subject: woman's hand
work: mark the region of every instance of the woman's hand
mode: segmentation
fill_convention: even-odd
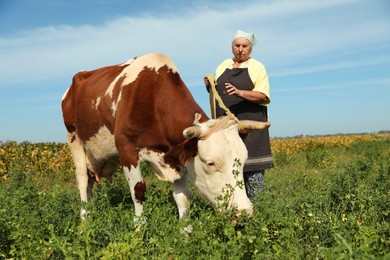
[[[211,85],[208,78],[207,77],[206,75],[204,78],[204,83],[208,92],[209,92],[209,90],[211,86]]]
[[[240,97],[243,97],[240,95],[242,92],[242,90],[237,89],[235,86],[230,83],[225,83],[225,89],[227,89],[223,92],[228,95],[236,95]]]
[[[210,86],[210,83],[207,77],[205,75],[204,79],[204,83],[206,86]]]
[[[266,103],[268,98],[263,93],[258,91],[242,90],[238,89],[233,85],[229,83],[225,83],[225,87],[226,89],[224,92],[224,94],[231,95],[236,95],[248,101],[256,103]]]

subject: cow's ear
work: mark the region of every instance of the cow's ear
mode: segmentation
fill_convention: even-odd
[[[164,155],[164,159],[165,163],[166,163],[178,170],[185,165],[187,161],[191,158],[195,157],[198,151],[197,148],[198,139],[194,138],[188,140],[186,140],[171,149]]]

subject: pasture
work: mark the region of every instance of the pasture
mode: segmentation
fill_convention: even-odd
[[[79,218],[80,201],[75,183],[73,163],[66,145],[55,143],[32,144],[27,142],[19,143],[7,142],[0,147],[0,259],[311,259],[389,259],[390,253],[390,135],[342,135],[338,136],[272,139],[271,144],[276,166],[271,170],[266,171],[266,188],[257,198],[254,215],[250,217],[244,215],[239,218],[237,226],[230,223],[233,214],[216,211],[194,191],[195,198],[190,207],[190,220],[178,221],[178,213],[172,195],[172,186],[168,183],[158,181],[147,165],[143,165],[148,189],[144,208],[145,226],[135,227],[133,221],[134,211],[129,189],[121,172],[116,173],[111,184],[103,180],[93,189],[93,200],[86,205],[90,213],[86,221],[81,222]],[[191,233],[183,233],[183,229],[190,224],[193,229]]]

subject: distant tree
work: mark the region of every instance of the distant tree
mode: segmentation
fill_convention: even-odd
[[[2,145],[5,146],[10,146],[17,145],[17,142],[15,141],[8,140],[3,143],[2,141]]]

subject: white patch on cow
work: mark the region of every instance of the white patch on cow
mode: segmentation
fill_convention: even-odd
[[[129,60],[119,65],[120,66],[124,66],[129,65],[133,62],[135,58],[131,59],[129,59]]]
[[[120,80],[123,76],[126,80],[128,76],[128,69],[124,69],[110,84],[107,90],[106,91],[105,95],[109,95],[112,98],[114,88],[118,81]],[[117,100],[113,100],[111,108],[112,110],[112,115],[114,116],[116,112],[117,106],[119,102],[121,99],[121,92],[120,92],[118,97]],[[123,66],[130,65],[134,62],[135,59],[131,59],[126,62],[119,65],[119,66]],[[131,71],[131,73],[136,73],[138,76],[139,71]],[[123,85],[123,83],[121,87],[125,86]],[[136,78],[135,76],[134,80]]]
[[[166,56],[162,54],[147,54],[142,56],[132,59],[120,65],[121,66],[130,65],[123,69],[111,83],[106,91],[105,95],[109,95],[112,99],[114,87],[118,83],[119,79],[124,78],[121,87],[122,88],[130,84],[135,81],[142,70],[146,67],[153,69],[157,72],[161,67],[166,66],[174,73],[178,73],[178,69],[171,59]],[[114,100],[111,108],[113,112],[114,116],[116,111],[117,106],[121,99],[121,92],[116,100]]]
[[[137,200],[135,192],[135,187],[139,182],[143,182],[144,180],[141,172],[140,165],[139,163],[137,167],[135,167],[131,166],[131,168],[125,167],[123,167],[124,174],[129,186],[133,202],[134,202],[135,210],[135,216],[134,221],[137,222],[143,211],[143,207],[142,203]]]
[[[66,97],[67,95],[70,88],[70,86],[65,92],[62,97],[62,102]]]
[[[114,88],[116,84],[120,78],[125,77],[127,76],[127,72],[124,68],[121,73],[117,75],[117,76],[110,84],[105,94],[110,96],[111,97],[112,97]],[[119,65],[120,66],[124,66],[129,65],[133,63],[135,59],[131,59]]]
[[[88,140],[85,144],[85,149],[87,154],[89,167],[94,172],[98,171],[102,167],[101,162],[108,162],[117,158],[118,151],[117,150],[114,141],[114,136],[109,130],[106,126],[102,126],[97,133]]]
[[[113,101],[111,107],[112,112],[112,116],[115,117],[116,112],[119,101],[121,100],[122,92],[120,92],[116,101]]]
[[[144,161],[149,163],[154,172],[160,180],[164,180],[166,181],[173,182],[181,178],[181,174],[178,172],[173,168],[164,162],[163,158],[164,154],[165,153],[158,153],[154,151],[149,150],[145,148],[142,148],[139,152],[139,162]]]
[[[98,97],[94,102],[93,100],[93,104],[92,104],[96,111],[97,109],[98,111],[98,107],[101,101],[101,97]]]

